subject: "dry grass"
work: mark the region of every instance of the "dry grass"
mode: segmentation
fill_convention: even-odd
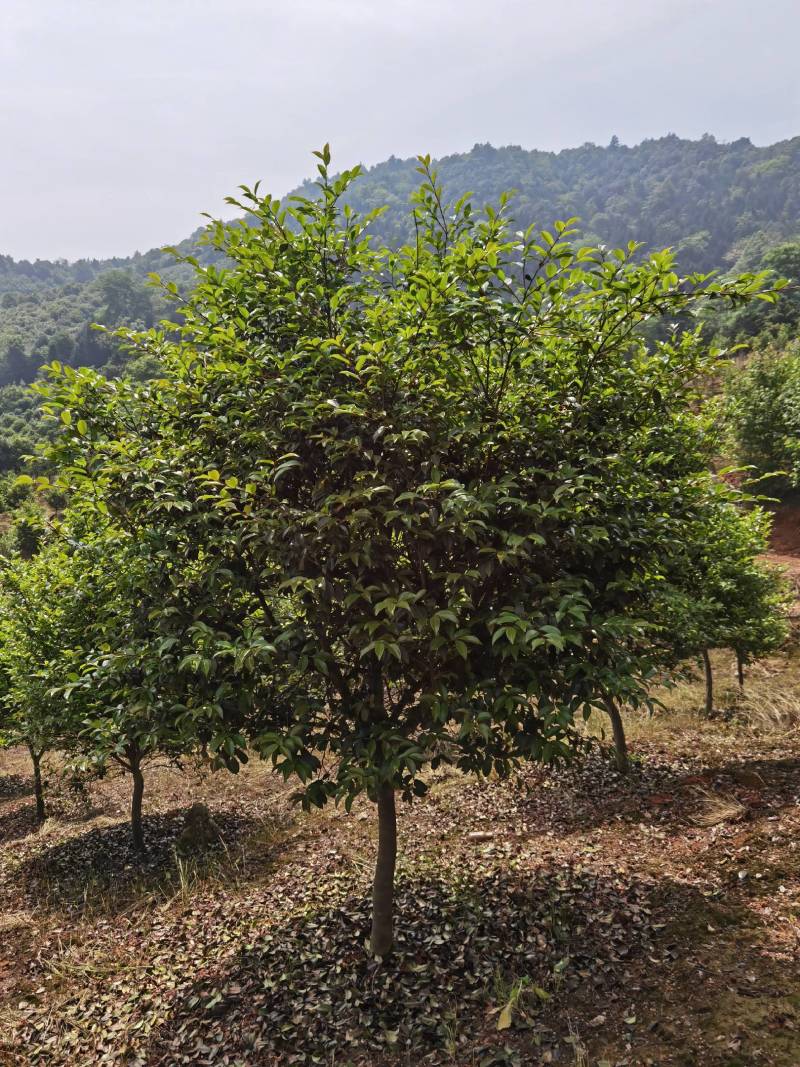
[[[692,820],[697,826],[710,827],[727,822],[737,822],[743,820],[748,809],[733,796],[729,794],[724,794],[705,789],[697,789],[701,802],[698,811],[692,816]]]
[[[622,709],[627,739],[634,745],[638,741],[662,743],[673,742],[677,734],[701,740],[705,737],[717,740],[727,732],[736,736],[749,732],[760,737],[776,738],[800,732],[800,648],[793,646],[786,651],[752,665],[746,671],[744,691],[737,684],[735,656],[723,650],[713,652],[711,656],[715,682],[714,717],[705,716],[705,680],[700,668],[688,662],[685,677],[673,685],[656,689],[653,695],[660,706],[652,714]],[[611,727],[606,716],[596,711],[585,726],[589,734],[611,744]]]
[[[741,713],[753,728],[770,734],[782,734],[797,731],[800,727],[800,689],[788,686],[785,678],[778,679],[766,679],[753,694],[747,693],[741,703]]]

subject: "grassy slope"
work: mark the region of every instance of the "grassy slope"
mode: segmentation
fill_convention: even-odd
[[[528,772],[516,785],[438,776],[427,800],[402,813],[398,953],[392,964],[378,965],[363,952],[374,837],[370,805],[308,816],[296,813],[285,785],[255,764],[238,779],[155,771],[147,799],[151,852],[144,870],[132,861],[123,824],[128,785],[118,779],[97,783],[79,800],[51,774],[54,816],[39,834],[32,831],[29,775],[21,752],[0,754],[0,1061],[22,1065],[351,1063],[767,1065],[795,1067],[800,1060],[800,737],[790,694],[796,691],[800,666],[797,656],[756,666],[750,677],[750,714],[764,713],[756,728],[699,720],[700,686],[690,684],[668,695],[670,712],[630,726],[637,762],[630,781],[622,784],[599,755],[565,773]],[[187,806],[196,797],[209,802],[225,844],[177,863],[172,846]],[[500,1009],[512,1002],[511,1027],[499,1031]],[[720,655],[720,678],[730,679],[731,663]],[[733,699],[721,684],[720,704]]]

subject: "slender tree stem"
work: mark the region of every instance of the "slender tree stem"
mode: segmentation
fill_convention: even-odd
[[[626,739],[623,721],[618,707],[613,699],[607,698],[604,703],[612,725],[615,750],[615,760],[617,768],[622,774],[627,774],[630,766]]]
[[[708,717],[713,713],[713,672],[709,653],[707,649],[703,649],[702,656],[705,672],[705,712]]]
[[[41,752],[36,750],[33,746],[29,745],[29,751],[32,761],[34,776],[34,787],[36,807],[36,818],[39,823],[44,823],[46,816],[46,812],[41,771]]]
[[[744,659],[741,652],[737,649],[736,652],[737,674],[738,683],[740,690],[744,690]]]
[[[145,845],[142,821],[142,802],[144,791],[144,779],[139,762],[134,762],[131,767],[131,771],[133,779],[133,788],[131,806],[131,827],[134,846],[139,853],[145,851]]]
[[[370,947],[372,955],[384,957],[390,951],[393,941],[393,902],[397,844],[395,793],[390,785],[380,785],[377,798],[378,822],[378,844],[373,891],[373,908]]]

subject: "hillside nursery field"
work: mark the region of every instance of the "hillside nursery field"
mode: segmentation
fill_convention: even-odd
[[[800,354],[765,349],[736,370],[704,333],[706,317],[777,305],[791,283],[775,271],[679,276],[674,252],[584,245],[572,220],[518,230],[507,194],[479,209],[465,196],[450,205],[429,156],[420,156],[410,218],[414,239],[398,248],[371,240],[380,210],[357,214],[346,197],[361,170],[333,173],[329,145],[316,153],[318,193],[281,202],[248,186],[228,204],[253,221],[212,224],[207,237],[225,267],[181,257],[196,285],[186,297],[164,280],[176,317],[154,329],[118,332],[138,371],[120,377],[51,360],[35,387],[47,429],[36,466],[1,485],[8,513],[0,542],[0,1058],[16,1067],[414,1066],[800,1067],[800,648],[797,641]]]
[[[0,0],[4,225],[0,227],[0,1067],[800,1067],[800,132],[797,127],[799,3],[576,1],[547,5],[460,0],[118,3]]]
[[[595,2],[478,4],[477,0],[121,3],[0,1],[4,225],[0,227],[0,1067],[800,1067],[800,144],[797,65],[800,3]]]
[[[729,654],[715,654],[719,704],[710,720],[702,716],[699,676],[664,694],[663,710],[627,719],[633,765],[626,779],[617,773],[595,723],[596,742],[566,770],[531,768],[509,783],[435,772],[428,796],[401,808],[396,950],[381,962],[366,951],[375,831],[371,803],[357,801],[349,815],[335,806],[304,815],[291,800],[292,788],[256,759],[234,776],[168,768],[151,771],[145,807],[146,856],[140,860],[130,846],[127,782],[111,775],[78,790],[52,757],[46,767],[52,815],[37,832],[28,757],[20,749],[0,752],[0,1063],[32,1067],[307,1064],[610,1065],[796,1066],[800,1061],[800,657],[794,648],[751,667],[741,696]]]

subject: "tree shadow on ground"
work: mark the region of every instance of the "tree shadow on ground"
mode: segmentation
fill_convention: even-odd
[[[800,757],[794,757],[769,759],[759,758],[742,761],[732,761],[714,769],[714,773],[721,776],[728,775],[742,784],[758,788],[765,787],[784,794],[790,800],[792,793],[800,792]]]
[[[527,802],[519,805],[519,814],[536,826],[566,834],[583,832],[609,824],[651,822],[664,828],[677,830],[691,823],[703,807],[709,793],[718,793],[741,803],[747,816],[793,803],[800,792],[800,758],[761,759],[734,761],[714,766],[691,766],[649,756],[633,762],[628,775],[619,774],[605,753],[599,752],[566,769],[539,776],[529,785]]]
[[[155,1031],[148,1049],[137,1050],[139,1061],[151,1067],[180,1062],[211,1064],[237,1062],[252,1065],[331,1063],[352,1065],[485,1063],[510,1065],[589,1062],[634,1053],[631,1063],[732,1065],[716,1039],[737,1037],[736,1021],[717,1019],[716,1005],[736,996],[738,980],[753,994],[744,972],[759,965],[759,949],[740,928],[736,934],[737,972],[720,980],[689,958],[695,943],[682,944],[673,916],[690,917],[692,934],[720,918],[699,888],[671,881],[623,880],[605,872],[562,866],[524,874],[496,873],[449,883],[430,878],[406,880],[399,885],[397,942],[393,956],[382,964],[369,956],[364,946],[370,914],[367,895],[348,898],[335,906],[276,925],[224,967],[211,972],[204,967],[178,998],[167,1022]],[[498,1030],[499,1012],[510,1001],[515,985],[520,992],[510,1030]],[[576,1041],[593,1059],[579,1060]],[[638,1020],[631,1016],[631,1003],[637,1002]]]
[[[33,794],[33,778],[30,776],[13,773],[0,775],[0,802]]]
[[[634,760],[627,776],[618,772],[608,752],[594,746],[582,757],[563,767],[542,768],[534,765],[523,768],[513,789],[501,782],[473,781],[458,788],[455,805],[447,787],[441,792],[435,787],[423,803],[429,808],[434,830],[441,836],[451,833],[463,834],[466,812],[470,831],[490,830],[494,836],[502,836],[504,831],[523,836],[554,832],[561,836],[580,834],[609,825],[649,822],[686,825],[687,802],[706,779],[707,769],[699,762],[685,763],[657,754]]]
[[[54,819],[61,824],[83,823],[103,814],[103,809],[92,803],[88,795],[57,783],[46,790],[45,799],[46,819]],[[16,804],[0,816],[0,845],[24,838],[38,831],[42,826],[37,820],[35,803],[32,798],[29,804]],[[12,799],[17,800],[33,796],[32,783],[29,788],[20,785]],[[0,797],[0,802],[7,798]]]
[[[186,823],[186,808],[167,813],[145,815],[143,821],[146,850],[143,854],[135,850],[129,822],[95,828],[41,848],[26,856],[14,871],[14,879],[23,898],[30,906],[95,908],[111,914],[140,897],[159,889],[168,891],[178,889],[182,878],[202,879],[215,864],[232,861],[232,850],[264,827],[258,820],[226,812],[214,813],[214,824],[219,832],[185,850],[180,848]]]
[[[14,807],[0,815],[0,846],[22,839],[37,831],[39,827],[36,817],[36,810],[34,805],[24,805]]]

